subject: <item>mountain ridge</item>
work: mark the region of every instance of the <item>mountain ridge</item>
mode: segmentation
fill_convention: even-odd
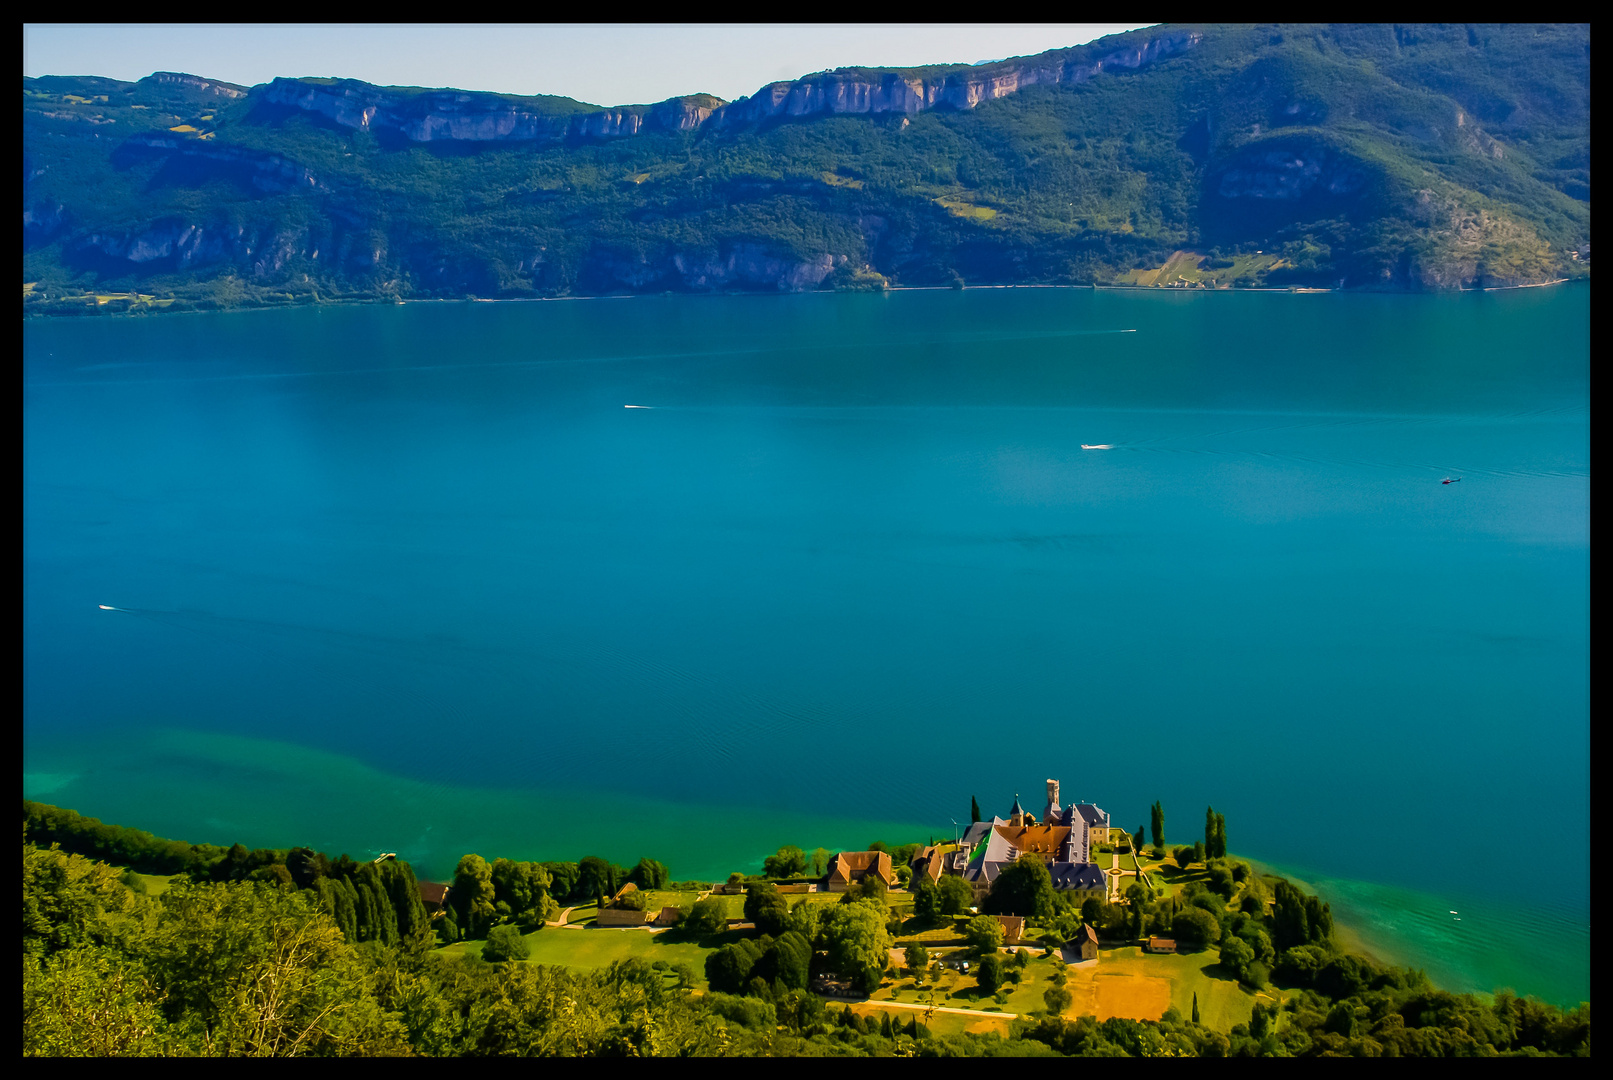
[[[653,290],[867,288],[897,283],[1111,283],[1186,248],[1246,275],[1232,282],[1201,274],[1192,283],[1434,289],[1532,283],[1589,272],[1589,29],[1582,27],[1397,27],[1152,27],[1068,49],[976,65],[836,69],[768,85],[734,103],[699,94],[606,109],[570,99],[286,77],[248,88],[186,73],[158,72],[136,83],[62,75],[24,80],[24,260],[26,310],[47,310],[86,291],[148,293],[208,304],[421,296],[541,296]]]

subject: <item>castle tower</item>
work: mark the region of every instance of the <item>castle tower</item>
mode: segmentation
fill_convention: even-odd
[[[1059,804],[1060,784],[1057,779],[1046,779],[1047,793],[1047,806],[1041,820],[1045,824],[1052,824],[1056,822],[1062,813],[1062,809]]]
[[[1015,827],[1019,827],[1025,825],[1025,813],[1019,801],[1017,792],[1010,814],[1009,824]]]

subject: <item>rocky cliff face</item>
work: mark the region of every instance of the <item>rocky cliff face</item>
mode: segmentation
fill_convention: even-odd
[[[170,72],[155,72],[141,82],[149,81],[161,85],[179,86],[201,91],[222,98],[237,99],[246,97],[250,91],[243,87],[182,73]]]
[[[649,106],[632,106],[568,115],[543,112],[501,95],[445,90],[409,94],[350,79],[326,85],[283,78],[274,80],[263,93],[265,103],[316,113],[343,127],[364,131],[389,132],[420,143],[448,141],[501,142],[558,140],[573,137],[605,138],[636,135],[647,130],[685,131],[699,127],[721,101],[700,95],[673,99]]]
[[[931,108],[965,109],[1012,94],[1026,86],[1080,83],[1107,71],[1134,70],[1191,48],[1203,38],[1197,31],[1173,31],[1093,57],[1083,50],[1061,50],[927,78],[906,75],[901,71],[833,71],[766,86],[752,96],[727,104],[706,95],[675,98],[648,106],[631,106],[567,115],[545,112],[500,95],[449,90],[419,92],[393,90],[349,79],[327,84],[281,78],[273,81],[261,94],[267,104],[312,112],[353,130],[393,132],[415,142],[457,141],[503,142],[634,136],[649,131],[689,131],[708,125],[721,129],[772,119],[844,114],[912,116]]]
[[[899,71],[873,72],[842,70],[817,74],[790,82],[773,83],[751,96],[716,110],[710,122],[718,128],[778,118],[841,114],[898,114],[908,118],[930,108],[971,109],[982,102],[1001,98],[1033,85],[1054,85],[1084,82],[1106,71],[1133,70],[1192,48],[1203,39],[1198,31],[1167,32],[1135,46],[1112,50],[1094,58],[1061,50],[927,78],[911,77]]]

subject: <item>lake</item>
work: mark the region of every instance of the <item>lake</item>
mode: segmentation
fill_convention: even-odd
[[[949,836],[976,796],[987,815],[1041,804],[1044,777],[1134,829],[1161,800],[1168,844],[1201,838],[1207,805],[1226,815],[1230,847],[1317,886],[1367,947],[1464,991],[1509,986],[1565,1005],[1589,998],[1589,284],[1442,296],[1020,289],[341,307],[24,323],[24,795],[174,838],[399,855],[439,878],[467,851],[518,858],[659,857],[680,879],[754,870],[781,843],[833,848]]]

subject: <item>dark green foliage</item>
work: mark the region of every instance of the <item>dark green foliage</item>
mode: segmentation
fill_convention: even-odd
[[[994,953],[1003,943],[1005,934],[1002,923],[993,915],[983,914],[970,920],[965,929],[965,936],[971,947],[983,953]]]
[[[976,798],[971,796],[971,823],[977,823],[981,821],[982,817],[978,802]]]
[[[1161,803],[1156,800],[1151,809],[1151,816],[1150,827],[1153,844],[1156,848],[1164,846],[1164,816]]]
[[[789,910],[788,902],[775,885],[766,883],[752,886],[747,890],[744,906],[745,918],[754,923],[762,934],[777,935],[783,933]]]
[[[250,878],[176,883],[158,901],[132,891],[111,865],[25,843],[23,865],[23,1052],[25,1056],[660,1056],[892,1054],[979,1056],[1068,1054],[1086,1056],[1590,1056],[1590,1006],[1564,1010],[1500,990],[1492,1001],[1435,989],[1421,972],[1386,967],[1322,944],[1295,945],[1280,954],[1287,1005],[1257,1001],[1249,1024],[1214,1033],[1174,1008],[1157,1021],[1065,1019],[1038,1014],[1015,1021],[1009,1037],[961,1035],[935,1038],[911,1016],[858,1020],[846,1009],[831,1028],[822,1001],[800,989],[810,957],[808,941],[795,933],[734,943],[717,977],[739,982],[744,998],[714,989],[698,997],[671,987],[660,969],[641,959],[594,971],[456,959],[378,937],[354,943],[317,896],[349,896],[356,933],[366,884],[379,881],[387,894],[405,881],[403,864],[335,860],[312,884],[294,893]],[[887,950],[877,903],[829,906],[842,945],[862,935],[871,962]],[[1271,947],[1260,918],[1229,914],[1221,954],[1264,956]],[[981,963],[982,993],[1006,1000],[1001,960],[995,953]],[[482,953],[490,961],[521,940],[513,925],[495,926]],[[1307,912],[1307,896],[1294,900],[1278,885],[1281,907]],[[853,971],[856,951],[840,949],[834,960]],[[1062,995],[1043,997],[1053,1010],[1069,1007]],[[1249,981],[1258,986],[1259,958],[1248,963]],[[680,986],[694,981],[688,969],[677,972]]]
[[[558,900],[569,900],[577,895],[577,886],[580,875],[578,864],[566,862],[545,862],[538,865],[549,874],[551,879],[550,894]]]
[[[939,888],[927,877],[921,877],[911,890],[913,898],[914,917],[924,922],[933,924],[942,918],[941,909],[942,897]]]
[[[406,297],[521,296],[711,288],[779,289],[778,275],[707,280],[678,268],[746,257],[799,265],[827,256],[838,265],[823,283],[838,288],[1019,282],[1104,283],[1136,265],[1159,266],[1175,248],[1217,249],[1205,270],[1230,272],[1255,249],[1284,254],[1286,266],[1241,270],[1247,282],[1410,288],[1538,280],[1587,270],[1563,253],[1589,240],[1589,27],[1581,26],[1405,27],[1201,26],[1202,42],[1177,56],[1068,85],[1034,85],[969,110],[930,109],[899,125],[892,118],[846,115],[619,138],[428,146],[333,125],[312,114],[266,105],[260,88],[241,99],[186,100],[159,82],[60,77],[23,80],[24,280],[39,283],[25,310],[79,315],[147,305],[142,299],[86,305],[84,290],[139,291],[192,308]],[[129,242],[144,237],[151,250],[193,226],[218,243],[204,259],[128,260]],[[1136,48],[1171,28],[1153,28],[1068,52],[1089,61],[1116,47]],[[1280,192],[1271,181],[1293,160],[1305,161],[1315,181]],[[206,142],[168,131],[177,125],[208,129]],[[265,263],[266,245],[285,253]]]
[[[683,927],[694,937],[704,937],[719,933],[726,928],[727,921],[722,901],[714,897],[708,897],[695,903]]]
[[[721,992],[737,994],[744,993],[756,965],[766,951],[764,945],[756,939],[745,939],[723,946],[708,956],[705,963],[706,976],[713,989]]]
[[[482,951],[482,959],[492,962],[497,962],[526,959],[530,954],[530,947],[516,927],[511,925],[502,925],[493,928],[488,934],[487,939]]]
[[[662,864],[655,860],[643,857],[634,868],[628,878],[642,890],[664,889],[670,876],[668,869]]]
[[[1002,870],[979,907],[983,912],[1041,918],[1052,916],[1056,905],[1056,895],[1047,866],[1038,858],[1021,858]]]
[[[781,878],[794,877],[805,873],[807,866],[807,857],[800,847],[789,845],[780,848],[774,856],[767,857],[764,861],[764,872],[768,877]]]
[[[937,887],[940,894],[940,912],[949,916],[965,914],[974,904],[973,891],[969,883],[959,876],[951,875],[943,875]]]
[[[778,937],[773,947],[775,976],[787,989],[802,990],[807,987],[812,951],[811,944],[803,935],[792,931],[787,931]]]
[[[982,993],[993,994],[1003,985],[1005,965],[1001,954],[993,952],[981,957],[977,963],[976,971],[978,984]]]
[[[578,862],[578,880],[574,890],[574,897],[583,899],[602,900],[613,895],[625,880],[626,874],[618,875],[619,868],[599,857],[587,856]]]
[[[1194,907],[1177,914],[1173,920],[1172,931],[1179,944],[1191,948],[1197,948],[1213,944],[1221,940],[1221,928],[1215,916],[1201,908]]]

